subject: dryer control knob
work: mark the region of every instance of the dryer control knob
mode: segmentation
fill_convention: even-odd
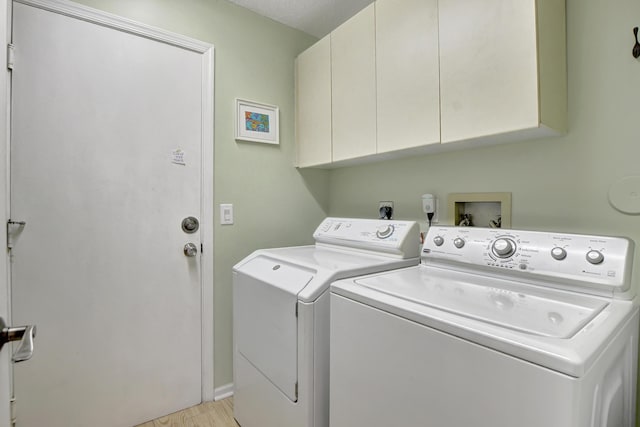
[[[464,247],[465,243],[465,241],[461,238],[455,238],[453,242],[456,247],[456,248],[460,249],[460,248]]]
[[[389,225],[387,226],[383,226],[379,227],[376,233],[376,236],[381,239],[385,239],[389,237],[393,234],[394,230],[394,226],[393,225]]]
[[[505,238],[499,238],[493,243],[492,248],[493,253],[497,256],[501,258],[507,258],[514,254],[516,248],[515,244],[512,240]]]
[[[563,260],[567,257],[567,253],[565,249],[558,247],[554,247],[551,251],[551,256],[556,260]]]
[[[586,258],[589,263],[596,265],[601,263],[604,261],[604,257],[602,253],[599,251],[595,250],[591,250],[586,254]]]
[[[436,236],[433,240],[436,246],[442,246],[444,242],[444,238],[440,236]]]

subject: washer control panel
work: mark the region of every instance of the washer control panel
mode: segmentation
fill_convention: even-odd
[[[363,249],[370,251],[395,254],[408,258],[417,258],[419,254],[419,225],[414,221],[379,220],[346,218],[330,218],[325,219],[316,230],[313,236],[317,244],[328,244],[334,246]]]
[[[422,249],[422,261],[425,265],[440,263],[470,268],[495,271],[510,271],[527,277],[576,284],[608,293],[624,291],[629,288],[630,283],[634,244],[627,238],[545,232],[471,227],[456,227],[436,226],[430,228]]]

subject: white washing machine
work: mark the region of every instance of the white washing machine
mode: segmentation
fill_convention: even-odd
[[[329,287],[331,282],[346,277],[396,269],[419,264],[419,228],[416,222],[334,218],[326,218],[314,233],[315,245],[261,250],[256,251],[236,265],[233,270],[234,372],[234,416],[242,427],[327,427],[329,422]]]
[[[463,227],[431,227],[424,244],[421,265],[386,273],[372,274],[335,282],[331,287],[330,423],[332,427],[420,426],[441,427],[635,427],[636,381],[639,315],[631,280],[633,244],[629,239],[570,234]]]

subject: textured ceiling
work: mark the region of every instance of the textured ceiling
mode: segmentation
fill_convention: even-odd
[[[230,0],[231,2],[251,10],[259,14],[319,38],[323,37],[373,1],[374,0]]]

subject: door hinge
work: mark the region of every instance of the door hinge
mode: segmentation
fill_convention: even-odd
[[[15,427],[16,423],[16,419],[17,421],[15,406],[16,400],[13,396],[10,400],[10,425]]]
[[[298,303],[296,303],[295,306],[295,316],[297,319],[298,315]]]
[[[203,245],[201,242],[201,254],[203,254],[204,250],[203,249]]]
[[[14,69],[15,49],[13,44],[8,44],[7,47],[7,67],[10,71]]]
[[[298,397],[298,382],[296,382],[295,385],[294,390],[295,394],[295,398],[297,401]]]

